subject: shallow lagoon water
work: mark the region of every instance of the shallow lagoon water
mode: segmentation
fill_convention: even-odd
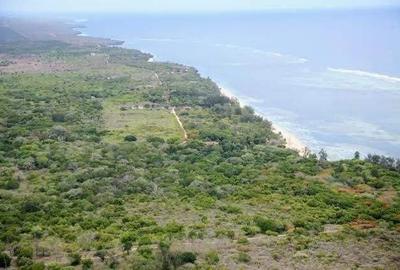
[[[196,67],[203,76],[208,76],[229,90],[243,102],[252,106],[270,120],[287,129],[298,137],[312,150],[317,152],[322,148],[326,149],[331,159],[348,158],[357,150],[363,154],[376,153],[400,157],[400,10],[364,11],[330,11],[307,13],[263,13],[192,15],[137,15],[119,14],[94,17],[88,17],[84,34],[125,40],[124,46],[152,53],[156,60],[178,62]]]

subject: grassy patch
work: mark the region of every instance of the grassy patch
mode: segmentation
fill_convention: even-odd
[[[138,138],[139,140],[151,137],[159,137],[164,139],[177,138],[183,138],[183,133],[174,115],[168,109],[135,109],[121,110],[122,103],[119,104],[115,102],[107,102],[104,107],[104,120],[106,129],[110,131],[106,139],[108,142],[122,142],[125,136],[132,134]]]

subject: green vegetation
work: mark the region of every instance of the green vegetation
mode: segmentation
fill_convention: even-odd
[[[0,265],[24,269],[183,269],[188,266],[197,269],[234,269],[243,266],[256,270],[261,265],[271,269],[284,267],[332,269],[365,267],[391,269],[399,268],[400,240],[400,174],[391,159],[370,157],[366,160],[356,159],[329,162],[325,152],[321,151],[319,160],[315,155],[303,157],[284,147],[282,138],[272,132],[270,123],[255,115],[253,110],[219,95],[218,88],[211,80],[200,77],[195,69],[175,64],[146,62],[149,56],[134,50],[97,46],[78,46],[55,42],[26,42],[0,45],[0,53],[9,55],[10,64],[4,67],[0,82]],[[24,72],[7,72],[14,64],[12,57],[24,57],[24,53],[47,63],[64,62],[58,71],[28,70]],[[189,138],[184,140],[181,127],[171,110],[173,106]]]
[[[245,263],[249,263],[251,260],[251,258],[247,253],[241,252],[239,253],[237,258],[238,262]]]
[[[112,109],[109,105],[106,105],[104,116],[105,126],[109,132],[107,140],[111,142],[120,142],[120,140],[129,134],[133,134],[140,139],[145,139],[151,137],[157,137],[165,139],[176,138],[178,139],[183,137],[180,127],[174,116],[168,109],[130,109],[122,112],[119,108]]]

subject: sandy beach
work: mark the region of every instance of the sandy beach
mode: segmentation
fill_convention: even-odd
[[[275,133],[280,134],[285,139],[287,148],[290,149],[297,151],[299,155],[303,156],[308,152],[308,148],[307,147],[302,141],[289,131],[275,123],[271,122],[272,124],[272,128]],[[239,99],[230,91],[225,87],[218,85],[221,95],[225,96],[231,99],[238,101],[241,106],[245,106],[244,102]],[[256,112],[256,114],[263,118],[268,120],[266,116]],[[152,57],[147,61],[150,62],[154,62],[154,58]],[[156,76],[158,77],[157,73]]]
[[[301,140],[284,128],[280,126],[275,123],[272,123],[272,127],[274,132],[278,134],[280,133],[283,138],[285,139],[287,148],[290,149],[297,151],[299,155],[303,156],[308,152],[307,147]],[[219,85],[221,95],[228,97],[228,98],[237,100],[240,104],[242,106],[246,105],[244,104],[226,88],[222,87]],[[261,114],[256,112],[256,114],[264,118],[265,120],[265,116]]]
[[[297,151],[301,156],[304,156],[308,152],[307,147],[302,141],[293,134],[281,127],[275,123],[272,123],[273,132],[280,133],[282,136],[286,141],[286,147],[293,150]]]

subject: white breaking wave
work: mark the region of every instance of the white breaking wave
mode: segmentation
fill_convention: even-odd
[[[137,40],[143,41],[158,42],[178,42],[182,41],[182,39],[178,39],[164,38],[138,38]]]
[[[264,55],[268,57],[284,58],[286,59],[288,63],[295,64],[302,64],[308,62],[308,59],[304,58],[301,58],[294,56],[277,52],[260,50],[261,49],[246,48],[252,50],[253,53]]]
[[[291,62],[291,63],[296,64],[303,64],[308,62],[309,60],[305,58],[298,58],[292,61]]]
[[[222,65],[229,66],[245,66],[250,64],[248,63],[234,62],[230,63],[225,63]]]
[[[273,131],[280,134],[285,139],[287,148],[297,151],[301,156],[305,155],[307,147],[297,136],[288,131],[288,129],[282,127],[275,122],[271,122]],[[249,105],[255,102],[263,102],[255,98],[244,96],[235,96],[229,88],[223,87],[219,84],[220,89],[220,93],[224,96],[228,97],[228,98],[237,100],[241,107]],[[259,112],[255,112],[255,114],[263,118],[263,119],[267,119],[266,116]]]
[[[89,20],[85,18],[81,18],[83,19],[75,19],[74,22],[77,23],[87,23]]]
[[[267,51],[251,47],[243,46],[232,44],[215,43],[214,46],[219,47],[223,47],[231,49],[236,49],[248,51],[254,54],[257,54],[269,57],[280,58],[285,59],[287,63],[292,64],[303,64],[309,61],[308,59],[304,58],[297,57],[292,55],[279,53],[280,52]]]
[[[398,77],[394,77],[383,74],[375,73],[359,70],[342,69],[334,68],[328,68],[329,71],[335,72],[348,74],[366,77],[383,80],[387,81],[392,82],[400,83],[400,78]]]

